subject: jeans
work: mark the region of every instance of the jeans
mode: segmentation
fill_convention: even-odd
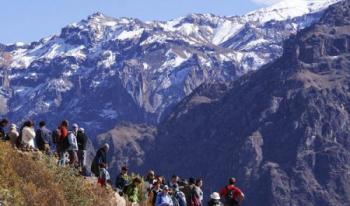
[[[58,165],[61,166],[65,166],[67,161],[66,152],[67,151],[60,151],[59,156],[59,160]]]

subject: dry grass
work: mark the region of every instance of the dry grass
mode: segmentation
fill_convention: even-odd
[[[61,168],[56,166],[55,160],[39,153],[23,153],[13,150],[6,143],[0,142],[0,203],[13,206],[24,206],[28,205],[35,206],[67,206],[65,205],[83,206],[116,205],[113,190],[107,190],[96,185],[96,183],[91,183],[78,175],[77,171],[71,168]]]

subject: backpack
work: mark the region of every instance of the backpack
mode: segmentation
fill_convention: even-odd
[[[184,206],[188,205],[186,203],[186,198],[184,194],[184,193],[177,191],[176,193],[175,191],[175,196],[178,201],[178,202],[180,206]]]
[[[234,195],[234,191],[233,189],[229,189],[227,185],[226,187],[227,192],[226,199],[226,203],[231,206],[233,206],[238,205],[238,201],[235,199]]]
[[[171,197],[173,204],[173,206],[180,206],[180,204],[176,196],[176,195],[177,194],[171,196]]]
[[[202,205],[200,200],[199,197],[197,197],[195,189],[195,188],[194,186],[191,192],[191,197],[189,205],[192,206],[200,206]]]
[[[58,144],[60,140],[61,133],[60,129],[55,129],[52,133],[52,140],[54,144]]]

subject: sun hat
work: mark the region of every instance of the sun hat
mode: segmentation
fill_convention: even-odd
[[[219,193],[215,192],[213,192],[210,196],[210,198],[216,200],[220,200],[220,196]]]

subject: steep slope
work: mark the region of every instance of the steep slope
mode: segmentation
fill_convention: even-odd
[[[0,141],[0,205],[37,206],[98,206],[102,205],[117,206],[117,200],[113,190],[100,187],[96,182],[92,183],[79,176],[77,172],[71,168],[64,168],[58,167],[54,159],[38,152],[26,153],[15,150],[8,144]],[[123,206],[123,204],[118,204],[118,206]]]
[[[127,18],[115,19],[97,12],[86,19],[63,28],[60,34],[29,44],[18,43],[13,45],[1,46],[0,51],[11,53],[12,59],[2,60],[1,66],[9,69],[0,76],[7,76],[10,81],[10,85],[3,84],[0,99],[9,106],[1,112],[17,122],[27,118],[39,119],[44,118],[56,122],[64,117],[80,122],[85,127],[90,128],[93,135],[101,133],[113,128],[117,122],[126,121],[140,123],[158,123],[163,115],[200,85],[206,82],[231,82],[250,70],[254,70],[280,56],[282,52],[282,41],[290,35],[318,20],[323,10],[336,1],[316,1],[312,4],[296,4],[302,10],[295,13],[295,5],[281,4],[240,17],[222,17],[209,14],[195,14],[165,22],[143,22],[136,19]],[[52,117],[52,113],[59,114]]]
[[[147,151],[147,167],[158,169],[163,174],[170,175],[174,173],[184,177],[195,175],[204,177],[206,193],[216,191],[226,183],[228,177],[237,176],[238,184],[247,193],[245,205],[270,206],[301,205],[309,206],[314,205],[332,206],[337,205],[350,205],[350,180],[349,176],[350,154],[349,142],[350,132],[350,87],[350,1],[347,0],[330,7],[318,23],[300,32],[285,42],[283,56],[274,62],[251,74],[246,75],[227,88],[217,85],[212,85],[200,88],[182,102],[160,126],[157,143],[152,151]]]

